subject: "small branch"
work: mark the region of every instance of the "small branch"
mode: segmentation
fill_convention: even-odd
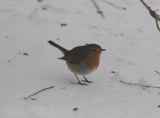
[[[140,0],[142,3],[148,10],[151,16],[155,19],[156,25],[158,30],[160,31],[160,27],[159,26],[158,21],[160,21],[160,15],[157,14],[156,11],[152,10],[150,6],[149,6],[142,0]]]
[[[104,15],[103,12],[98,5],[95,0],[91,0],[95,7],[97,11],[97,13],[99,13],[103,19],[104,18],[106,17]]]
[[[121,80],[118,81],[124,84],[129,85],[139,86],[145,88],[156,88],[160,89],[160,87],[158,86],[152,86],[152,84],[147,85],[143,85],[136,83],[128,83]]]
[[[156,25],[158,30],[160,31],[160,26],[159,28],[158,19],[160,22],[159,14],[157,17],[156,12],[154,12],[155,14],[155,19]]]
[[[34,96],[39,93],[46,90],[53,88],[55,87],[53,86],[49,87],[48,87],[40,90],[32,94],[25,98],[25,99],[29,99],[30,97]]]
[[[160,75],[160,72],[159,72],[155,70],[154,70],[156,73]]]

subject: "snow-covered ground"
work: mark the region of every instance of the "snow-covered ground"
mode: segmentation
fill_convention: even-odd
[[[152,88],[145,88],[138,86],[122,84],[119,80],[144,85],[160,86],[160,75],[154,72],[154,70],[160,71],[160,33],[156,27],[155,20],[151,17],[146,9],[139,0],[116,0],[112,1],[102,0],[95,0],[103,12],[104,17],[97,13],[96,9],[91,0],[41,0],[44,2],[37,2],[37,0],[1,0],[0,9],[0,118],[159,118],[160,114],[160,89]],[[100,66],[95,72],[87,76],[88,79],[95,82],[87,86],[83,86],[76,84],[72,84],[77,82],[76,78],[67,68],[65,62],[57,59],[62,56],[61,52],[47,43],[48,40],[52,40],[68,49],[87,43],[97,43],[108,51],[102,52]],[[145,0],[145,2],[155,10],[160,9],[160,0]],[[24,98],[39,90],[50,86],[54,86],[54,88],[44,91],[32,97],[32,99],[25,100]],[[121,8],[115,8],[105,2],[111,2]],[[62,27],[61,24],[68,24]],[[124,7],[127,9],[119,9]],[[83,79],[80,75],[79,79]],[[72,110],[76,108],[78,110]]]

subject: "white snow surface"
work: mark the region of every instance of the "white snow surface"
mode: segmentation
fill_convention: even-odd
[[[160,89],[151,87],[145,88],[134,85],[127,85],[118,81],[121,80],[130,83],[135,83],[145,85],[160,86],[160,75],[154,72],[154,70],[160,71],[160,33],[156,27],[155,20],[151,17],[149,13],[139,0],[121,0],[108,1],[120,7],[125,7],[126,9],[122,9],[116,8],[106,3],[107,0],[95,0],[103,12],[104,17],[97,13],[96,9],[91,0],[41,0],[44,2],[37,2],[37,0],[1,0],[0,9],[0,118],[159,118],[160,114]],[[91,74],[87,75],[88,79],[95,82],[86,86],[75,84],[77,81],[73,73],[69,71],[64,61],[56,59],[64,55],[60,51],[47,43],[48,40],[52,40],[67,49],[71,49],[76,46],[83,45],[87,43],[97,43],[107,50],[102,53],[99,68]],[[144,0],[154,10],[160,9],[160,0]],[[54,88],[44,91],[36,95],[31,97],[33,99],[23,99],[39,90],[50,86],[54,86]],[[61,26],[64,22],[67,26]],[[82,81],[83,77],[79,77]]]

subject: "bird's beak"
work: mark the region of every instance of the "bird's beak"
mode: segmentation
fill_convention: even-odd
[[[106,49],[101,49],[101,51],[106,51]]]

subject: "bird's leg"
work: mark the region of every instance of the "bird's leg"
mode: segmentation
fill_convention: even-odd
[[[83,76],[85,80],[82,80],[88,83],[92,83],[93,81],[86,80],[88,79],[83,75]]]
[[[76,74],[75,75],[76,79],[77,77],[78,83],[78,84],[83,85],[89,85],[85,83],[81,83]]]

